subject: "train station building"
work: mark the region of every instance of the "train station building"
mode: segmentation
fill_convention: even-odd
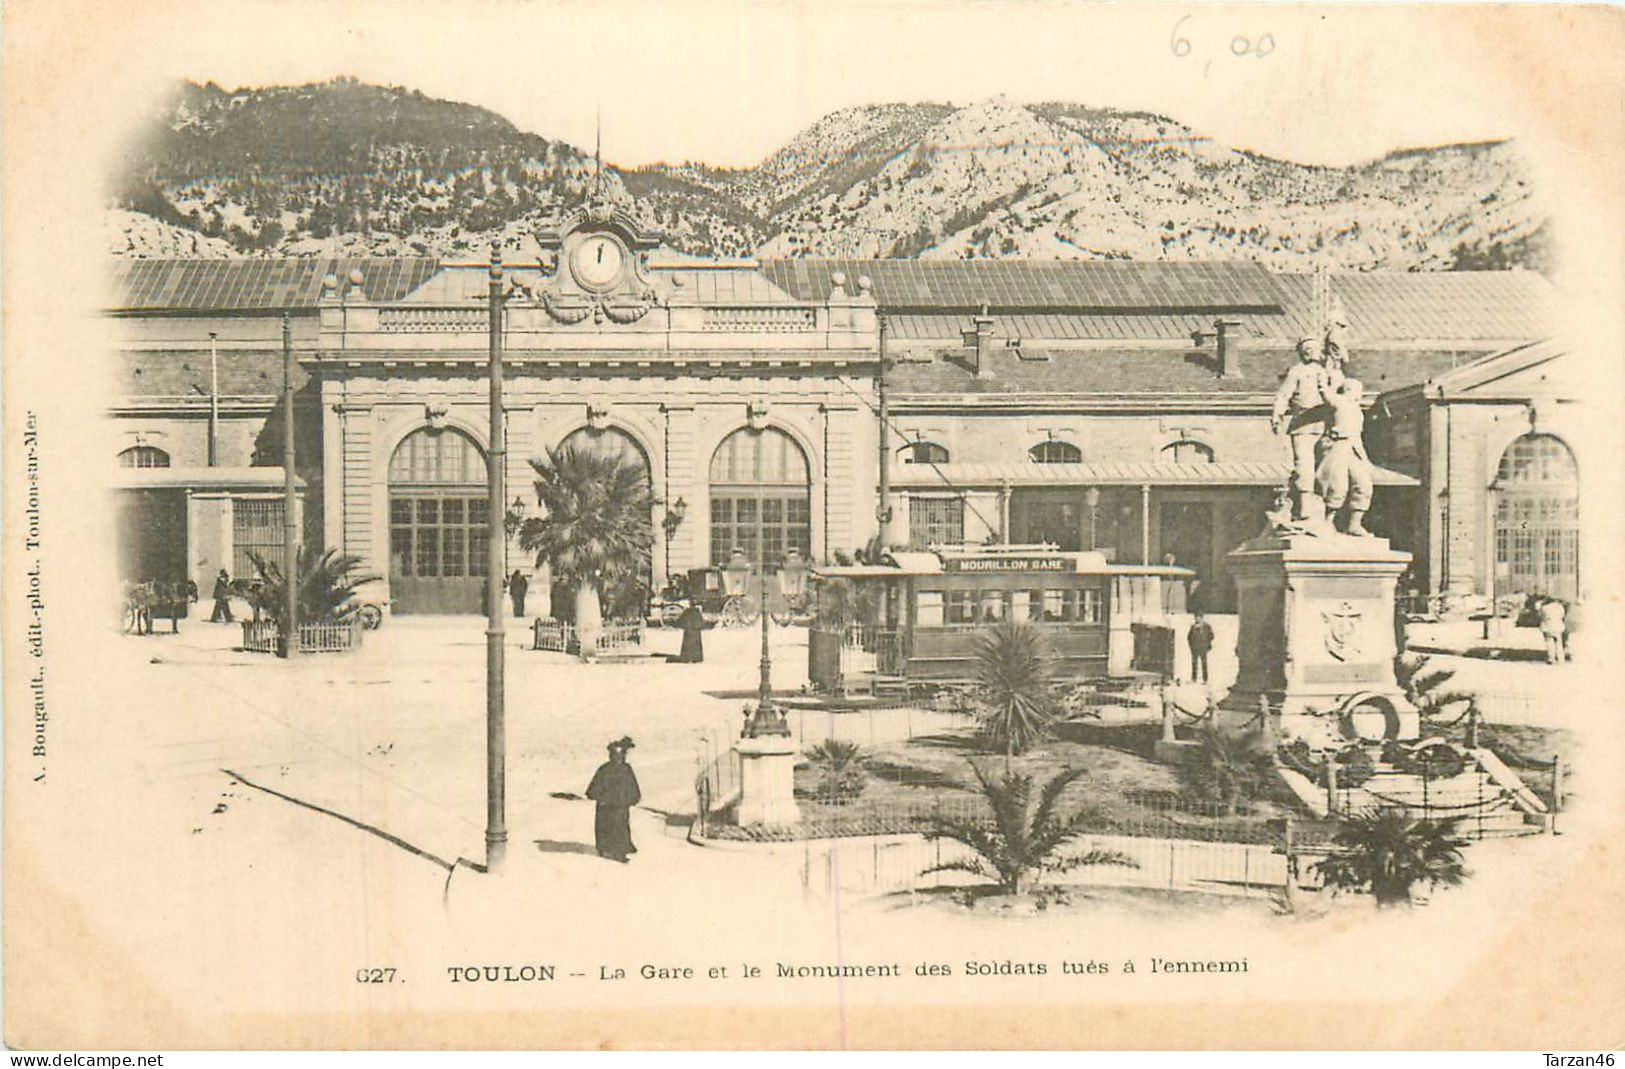
[[[696,261],[668,254],[623,215],[582,209],[542,241],[541,261],[505,266],[504,355],[510,513],[535,515],[532,463],[563,444],[620,454],[646,467],[655,504],[652,578],[726,562],[736,548],[771,570],[791,547],[819,562],[858,550],[876,536],[883,446],[890,489],[888,544],[1045,543],[1128,562],[1176,561],[1195,570],[1216,612],[1232,606],[1224,553],[1256,532],[1287,471],[1287,446],[1268,429],[1269,405],[1299,337],[1318,331],[1316,281],[1243,263],[872,261]],[[355,554],[387,581],[394,612],[479,612],[485,570],[488,266],[421,259],[314,259],[118,262],[111,309],[122,337],[113,418],[121,564],[128,580],[251,574],[247,555],[281,546],[281,319],[288,314],[296,358],[297,475],[305,541]],[[1347,372],[1365,383],[1377,492],[1368,525],[1414,555],[1417,589],[1466,597],[1535,587],[1572,597],[1579,590],[1578,481],[1585,467],[1571,419],[1576,399],[1552,323],[1550,285],[1532,272],[1331,274],[1325,282],[1347,314],[1352,354]],[[539,571],[514,545],[509,567]]]

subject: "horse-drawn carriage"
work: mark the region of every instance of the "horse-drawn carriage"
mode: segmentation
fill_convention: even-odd
[[[708,623],[725,627],[750,627],[758,622],[762,608],[762,573],[737,549],[727,565],[695,568],[671,575],[654,608],[656,617],[667,626],[674,624],[690,599],[698,604]],[[766,574],[766,608],[771,619],[782,626],[804,621],[810,610],[807,584],[809,573],[805,560],[793,549],[784,559],[777,570]]]

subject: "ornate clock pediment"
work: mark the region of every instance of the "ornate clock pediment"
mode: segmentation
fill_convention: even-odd
[[[553,254],[555,267],[536,295],[552,320],[569,326],[590,318],[597,324],[607,320],[623,324],[636,322],[656,304],[658,296],[644,269],[645,253],[658,244],[658,240],[640,231],[627,213],[604,202],[593,202],[570,211],[557,230],[537,234],[537,240],[544,252]]]

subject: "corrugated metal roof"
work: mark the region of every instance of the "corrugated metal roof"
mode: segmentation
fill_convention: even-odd
[[[755,269],[737,267],[719,268],[660,270],[652,273],[654,277],[676,283],[689,292],[703,305],[741,306],[782,305],[803,305],[809,303],[792,295]]]
[[[1524,271],[1483,271],[1479,272],[1331,272],[1329,287],[1347,311],[1352,344],[1357,348],[1361,340],[1394,339],[1439,340],[1489,340],[1536,339],[1554,333],[1555,290],[1539,273]],[[1281,274],[1275,278],[1287,298],[1287,316],[1296,335],[1316,330],[1312,274]]]
[[[761,271],[776,284],[801,299],[824,301],[833,292],[835,272],[845,273],[845,291],[856,295],[861,277],[869,277],[875,298],[884,309],[974,309],[986,304],[993,309],[1206,310],[1278,309],[1282,298],[1267,270],[1252,262],[1013,261],[806,259],[761,261]]]
[[[1290,473],[1290,460],[1284,457],[1271,461],[1224,461],[1207,464],[1183,464],[1148,462],[1045,464],[1028,461],[989,462],[955,462],[933,465],[905,465],[892,478],[893,485],[901,489],[994,488],[1007,484],[1015,487],[1117,485],[1192,486],[1230,485],[1273,486],[1284,484]],[[1376,466],[1373,481],[1380,486],[1419,486],[1414,477]]]
[[[1194,329],[1210,329],[1212,316],[1220,311],[1241,320],[1246,339],[1290,340],[1316,329],[1312,275],[1270,273],[1254,263],[1226,263],[847,260],[777,260],[746,267],[659,270],[656,278],[682,278],[705,304],[783,304],[828,299],[835,271],[846,272],[846,290],[856,294],[858,277],[868,276],[899,340],[956,339],[966,315],[987,302],[998,319],[994,329],[1003,336],[1087,340],[1138,339],[1184,340]],[[445,269],[429,258],[303,258],[239,260],[118,260],[116,310],[131,312],[235,313],[314,310],[326,273],[345,278],[358,267],[364,275],[363,289],[370,300],[460,303],[482,287],[468,284],[485,269]],[[1349,314],[1352,346],[1397,342],[1488,342],[1534,340],[1553,333],[1554,290],[1539,273],[1515,271],[1422,273],[1332,272],[1329,283]],[[539,282],[521,269],[515,280]]]
[[[397,301],[434,274],[439,261],[427,258],[344,258],[317,258],[232,260],[158,259],[119,260],[115,263],[116,309],[122,311],[210,312],[295,311],[314,309],[321,294],[321,279],[330,272],[345,280],[357,268],[363,273],[363,291],[371,301]]]
[[[1092,315],[1067,313],[1025,314],[996,315],[993,330],[995,337],[1052,340],[1129,340],[1188,341],[1194,331],[1212,331],[1213,315],[1196,313],[1178,314]],[[893,338],[900,340],[957,341],[970,325],[969,314],[903,313],[887,317]],[[1242,323],[1241,337],[1279,341],[1294,340],[1300,333],[1286,316],[1238,313],[1233,317]]]
[[[896,360],[888,374],[888,382],[898,403],[944,396],[986,395],[991,401],[1010,394],[1164,397],[1258,398],[1273,393],[1295,358],[1288,349],[1238,346],[1229,352],[1234,374],[1218,375],[1211,343],[1200,349],[1187,342],[1183,345],[1147,347],[1048,348],[1048,360],[1025,360],[1002,344],[994,346],[987,357],[990,375],[979,378],[970,367],[968,350],[959,347],[934,353],[929,360]],[[1387,349],[1354,346],[1347,372],[1362,381],[1369,396],[1415,384],[1481,357],[1483,349]]]

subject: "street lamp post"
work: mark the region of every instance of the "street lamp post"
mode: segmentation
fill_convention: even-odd
[[[1090,531],[1089,548],[1091,552],[1097,549],[1097,526],[1098,510],[1101,499],[1101,490],[1095,486],[1090,486],[1086,491],[1085,500],[1089,513]]]
[[[773,704],[771,685],[771,663],[769,647],[769,621],[765,567],[765,556],[759,561],[759,593],[761,652],[759,671],[758,701],[746,724],[743,734],[747,738],[758,738],[764,736],[789,736],[791,732],[783,711]]]
[[[294,361],[289,314],[284,311],[281,322],[283,353],[283,458],[284,477],[283,500],[283,571],[285,632],[280,648],[282,657],[297,656],[299,645],[298,594],[299,583],[298,568],[298,517],[295,475],[296,457],[294,407]],[[211,464],[215,463],[214,443],[211,437]]]
[[[505,632],[502,608],[502,581],[505,574],[506,525],[504,472],[506,443],[502,390],[503,273],[499,245],[493,243],[489,271],[489,415],[490,431],[488,455],[487,575],[486,579],[487,641],[487,781],[486,872],[496,872],[504,859],[507,837],[505,822]]]

